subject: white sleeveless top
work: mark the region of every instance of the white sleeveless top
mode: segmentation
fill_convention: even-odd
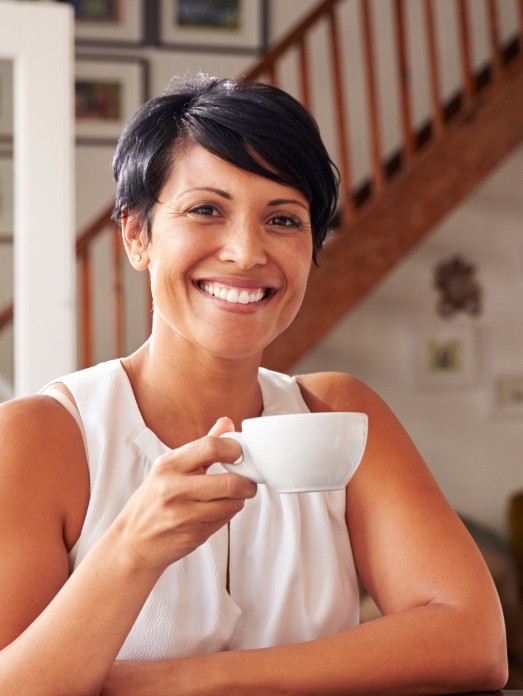
[[[226,525],[194,551],[167,568],[152,591],[120,651],[119,659],[144,660],[170,659],[204,652],[264,647],[310,640],[356,625],[359,620],[359,603],[357,579],[345,519],[345,490],[320,493],[277,494],[265,485],[259,485],[257,493],[231,521],[229,535]],[[70,553],[71,572],[75,569],[95,542],[115,519],[130,496],[144,481],[155,459],[169,450],[144,423],[127,376],[119,360],[113,360],[59,379],[69,388],[77,404],[86,447],[90,476],[90,500],[80,538]],[[264,407],[262,416],[309,411],[294,378],[260,368],[259,375]],[[219,473],[223,468],[217,463],[208,471]],[[229,555],[229,593],[225,588]],[[56,397],[52,390],[44,389],[45,393]]]

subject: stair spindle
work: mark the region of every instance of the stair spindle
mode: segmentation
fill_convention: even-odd
[[[459,25],[461,56],[461,66],[463,86],[463,106],[467,108],[470,106],[474,90],[471,54],[471,42],[466,0],[457,0],[457,6]]]
[[[93,335],[91,309],[92,307],[91,273],[89,248],[85,248],[80,258],[80,293],[81,321],[82,333],[80,362],[82,369],[93,365],[92,358]]]
[[[441,105],[441,86],[435,26],[433,0],[427,0],[423,3],[428,55],[429,77],[432,108],[432,125],[433,135],[439,138],[443,132],[443,119]]]
[[[341,51],[334,7],[330,6],[327,13],[329,30],[331,62],[332,66],[334,85],[334,96],[336,111],[337,136],[339,147],[339,158],[338,162],[341,178],[340,191],[344,192],[342,199],[342,214],[347,221],[354,217],[354,204],[350,193],[352,189],[352,180],[349,159],[348,117],[346,112],[345,99],[345,87],[346,81],[343,75],[341,60]]]
[[[124,302],[123,285],[122,262],[122,245],[120,235],[114,230],[112,242],[113,253],[112,256],[112,271],[113,281],[112,285],[113,303],[114,318],[113,331],[113,342],[115,355],[123,355],[125,350],[124,345],[125,324],[124,323]]]
[[[488,27],[491,63],[491,76],[494,82],[500,78],[501,70],[501,57],[499,35],[499,20],[496,0],[487,0]]]
[[[408,61],[407,40],[406,34],[404,5],[403,0],[394,0],[394,15],[396,31],[397,48],[398,56],[399,90],[401,114],[401,122],[403,134],[404,150],[405,161],[409,160],[414,149],[410,100],[410,70]]]
[[[279,87],[279,82],[277,70],[276,66],[276,62],[274,62],[270,65],[269,69],[268,74],[270,84],[275,87]]]
[[[370,140],[374,193],[378,195],[383,191],[384,179],[382,161],[382,150],[379,120],[379,112],[374,52],[374,40],[372,28],[371,6],[367,0],[361,0],[360,5],[364,46],[364,56],[366,68],[367,88],[367,98],[370,126]]]
[[[300,90],[300,98],[302,103],[308,110],[312,110],[312,104],[310,90],[310,76],[309,59],[307,46],[305,36],[302,36],[298,43],[299,53],[299,68]]]

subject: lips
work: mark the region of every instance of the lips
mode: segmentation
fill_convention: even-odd
[[[266,298],[269,292],[268,288],[258,287],[260,288],[246,288],[222,285],[223,284],[200,281],[197,286],[207,294],[228,302],[234,304],[244,304],[244,305],[257,303]]]

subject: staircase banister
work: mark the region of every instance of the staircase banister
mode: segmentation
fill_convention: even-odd
[[[328,14],[331,10],[340,0],[325,0],[314,9],[300,22],[296,25],[277,43],[269,49],[265,56],[261,59],[249,70],[240,78],[246,81],[252,81],[267,72],[277,59],[287,51],[292,45],[301,41],[307,32],[318,20],[323,14]]]
[[[111,220],[111,216],[114,205],[114,200],[111,203],[107,205],[93,222],[82,232],[78,236],[76,242],[76,253],[79,258],[83,256],[87,251],[91,242],[110,224],[116,224]]]
[[[14,312],[14,307],[12,302],[4,306],[0,311],[0,331],[13,320]]]

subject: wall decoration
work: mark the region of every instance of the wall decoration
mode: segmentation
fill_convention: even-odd
[[[76,136],[78,143],[92,143],[107,144],[117,141],[123,126],[136,110],[147,98],[148,86],[147,64],[145,60],[99,55],[90,57],[77,56],[76,64],[75,87]]]
[[[523,417],[523,374],[517,375],[500,375],[495,378],[493,384],[493,402],[494,412],[496,416],[516,416]]]
[[[460,256],[455,256],[438,264],[435,269],[434,277],[435,287],[441,292],[437,308],[440,316],[447,318],[458,312],[464,312],[473,316],[479,315],[481,308],[481,290],[475,276],[476,272],[475,267]]]
[[[427,388],[447,388],[472,386],[476,381],[478,369],[477,342],[475,332],[472,327],[461,325],[452,326],[436,325],[417,330],[414,339],[413,359],[415,382],[417,386]]]
[[[0,141],[9,142],[12,140],[13,132],[13,74],[12,76],[13,61],[1,59],[0,62]]]
[[[259,53],[264,50],[266,43],[266,0],[159,0],[159,45],[189,49],[224,51],[228,52]]]
[[[77,44],[104,45],[136,45],[144,42],[145,28],[145,0],[58,0],[70,4],[74,7],[75,21],[75,37]]]

